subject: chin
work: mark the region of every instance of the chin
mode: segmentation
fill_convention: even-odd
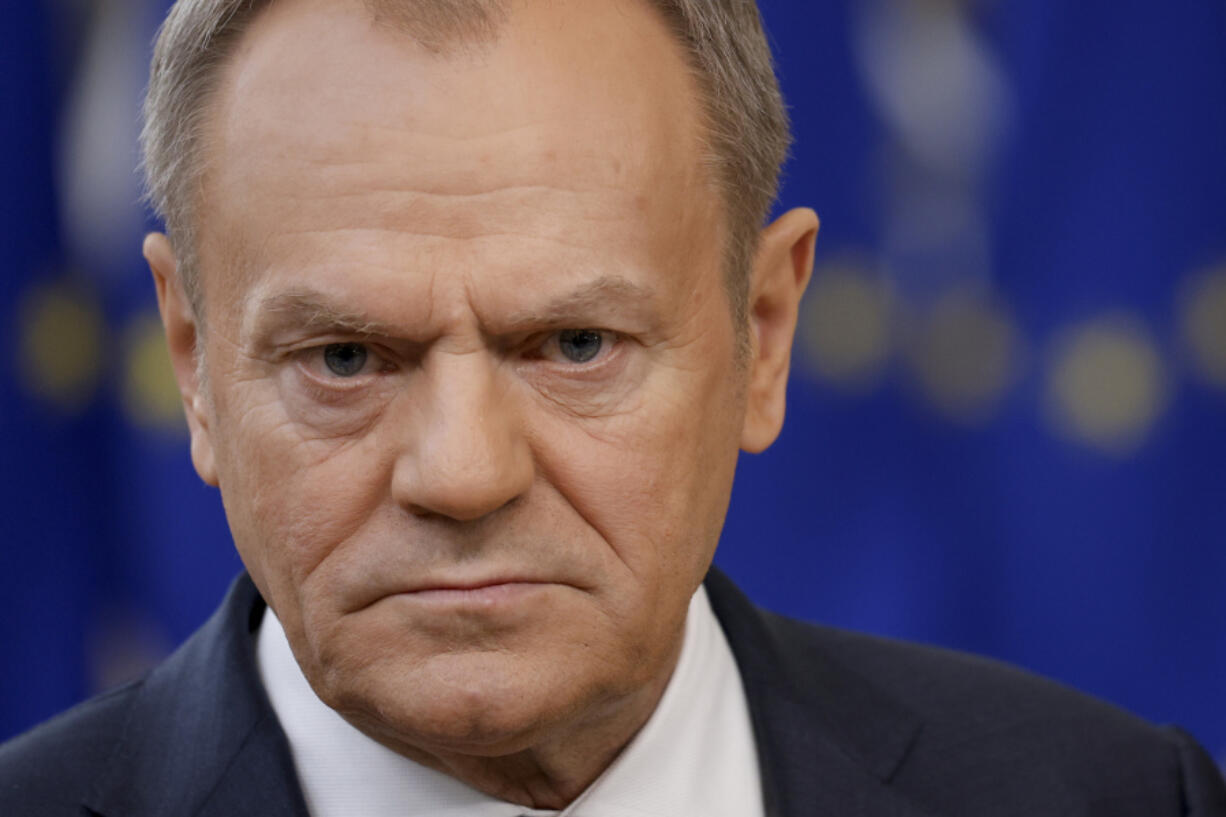
[[[528,749],[563,724],[570,724],[602,709],[609,696],[582,683],[562,662],[542,667],[541,663],[524,657],[494,652],[438,655],[420,660],[393,659],[372,664],[359,674],[343,673],[347,681],[317,690],[323,700],[361,730],[393,748],[415,748],[431,752],[448,752],[487,757],[503,756]]]

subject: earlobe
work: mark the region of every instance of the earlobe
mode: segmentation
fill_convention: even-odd
[[[208,406],[203,393],[198,364],[198,349],[199,335],[195,311],[186,296],[179,275],[178,262],[168,238],[162,233],[150,233],[144,241],[143,253],[152,273],[172,366],[183,403],[191,437],[191,453],[194,466],[203,482],[217,486],[217,476],[209,426]]]
[[[812,272],[814,251],[819,222],[816,212],[803,208],[789,211],[762,232],[752,271],[748,295],[748,312],[750,339],[746,412],[740,447],[747,452],[758,453],[769,447],[777,437],[783,425],[786,402],[786,388],[799,305]]]

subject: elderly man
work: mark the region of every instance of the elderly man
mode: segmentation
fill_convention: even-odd
[[[199,815],[659,815],[1226,815],[1226,796],[1212,764],[1191,740],[1024,674],[975,659],[800,625],[757,610],[709,566],[726,511],[738,450],[764,450],[779,433],[797,304],[809,276],[818,221],[810,210],[792,210],[761,231],[787,144],[787,125],[754,3],[741,0],[179,0],[162,30],[154,62],[144,137],[150,192],[169,229],[145,244],[191,433],[191,457],[203,481],[218,486],[245,568],[218,614],[172,658],[141,681],[90,702],[0,749],[0,809],[4,814]]]

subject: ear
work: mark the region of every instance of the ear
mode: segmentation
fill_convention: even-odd
[[[800,301],[811,276],[819,221],[816,213],[808,209],[795,209],[785,214],[762,232],[751,273],[748,295],[749,343],[747,405],[741,440],[742,450],[757,454],[769,447],[777,437],[783,425],[791,351]]]
[[[161,318],[163,323],[173,369],[184,405],[191,438],[191,453],[194,466],[203,481],[215,487],[218,483],[214,453],[209,427],[208,403],[200,381],[197,317],[185,294],[178,273],[178,263],[168,238],[162,233],[150,233],[144,241],[143,253],[153,275]]]

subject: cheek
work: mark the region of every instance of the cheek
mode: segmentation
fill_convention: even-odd
[[[229,442],[218,463],[223,501],[239,553],[259,587],[280,614],[290,613],[286,606],[300,606],[300,597],[309,591],[310,581],[322,563],[351,540],[378,508],[386,491],[386,477],[369,439],[326,440],[304,435],[301,426],[290,421],[278,401],[249,401],[246,411],[219,416],[218,436]]]
[[[547,477],[579,515],[601,535],[637,586],[637,596],[667,595],[683,585],[696,585],[706,572],[722,527],[736,462],[738,430],[735,394],[726,392],[722,379],[704,374],[675,372],[660,378],[658,385],[649,384],[637,410],[600,425],[597,431],[583,426],[552,429],[538,459],[546,463]]]

